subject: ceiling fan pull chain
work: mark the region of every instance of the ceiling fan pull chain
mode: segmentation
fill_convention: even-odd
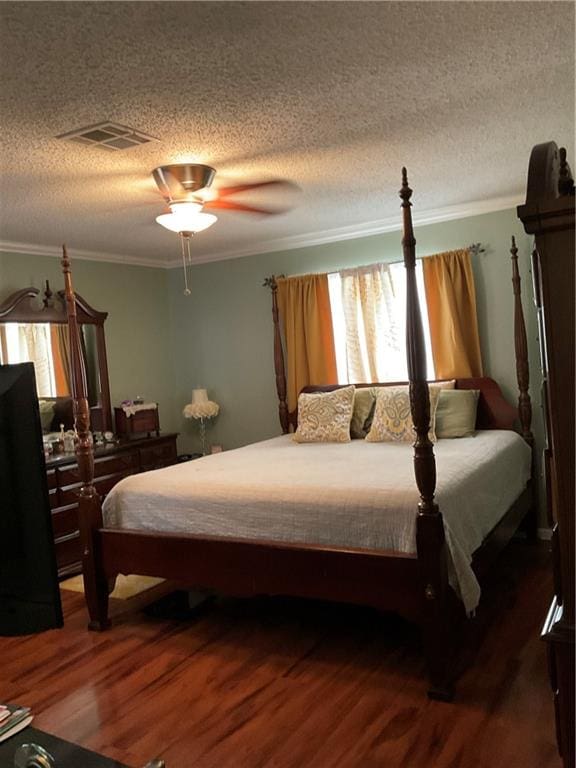
[[[182,233],[180,233],[182,256],[184,276],[184,282],[185,286],[184,293],[187,296],[191,294],[188,284],[187,269],[186,256],[186,252],[184,242],[186,238],[188,242],[188,254],[190,258],[190,249],[189,238],[184,237],[186,236]]]

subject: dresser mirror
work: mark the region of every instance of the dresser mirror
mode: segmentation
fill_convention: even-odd
[[[14,293],[0,304],[0,364],[33,362],[43,430],[46,433],[58,431],[63,424],[66,430],[73,426],[70,366],[70,353],[64,295],[63,291],[53,294],[47,281],[42,297],[37,288],[27,288]],[[76,309],[81,335],[81,342],[92,428],[96,431],[112,431],[112,423],[104,328],[107,313],[97,311],[77,294],[76,299]]]

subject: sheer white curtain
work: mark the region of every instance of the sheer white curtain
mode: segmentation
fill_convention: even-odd
[[[49,324],[34,323],[36,324],[7,324],[7,328],[11,326],[11,333],[12,339],[9,340],[9,354],[12,347],[12,353],[9,358],[12,363],[31,361],[34,363],[37,391],[40,397],[56,397],[56,391]]]
[[[405,269],[402,263],[387,264],[383,263],[329,274],[329,281],[339,382],[346,383],[397,381],[407,381],[405,329],[406,325],[406,286]],[[417,262],[417,276],[427,355],[428,378],[434,378],[433,366],[421,264]]]

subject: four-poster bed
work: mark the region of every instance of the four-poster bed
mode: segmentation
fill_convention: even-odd
[[[411,216],[411,191],[404,168],[401,192],[404,230],[403,247],[407,278],[407,346],[411,410],[415,430],[414,467],[419,498],[415,524],[415,551],[279,540],[264,537],[226,536],[104,527],[100,501],[92,483],[93,462],[82,360],[79,354],[77,326],[69,263],[65,250],[63,260],[74,372],[74,403],[79,438],[77,452],[83,483],[79,497],[85,591],[92,629],[105,629],[108,625],[108,584],[119,572],[167,577],[192,587],[205,586],[236,595],[281,594],[351,602],[397,612],[421,625],[430,682],[429,696],[448,701],[453,694],[456,624],[464,618],[464,609],[450,586],[449,559],[443,516],[435,500],[436,470],[434,451],[428,435],[430,411],[423,336],[415,276],[415,244]],[[531,483],[527,481],[473,556],[472,569],[481,575],[512,536],[528,512],[533,509]],[[495,430],[511,430],[518,412],[506,403],[496,382],[487,378],[456,380],[456,388],[480,390],[477,428]],[[275,284],[272,278],[275,366],[281,428],[286,435],[297,417],[287,409],[285,370],[279,326]],[[525,334],[519,290],[515,295],[517,311],[515,327],[521,401],[526,404],[528,383]],[[529,407],[519,409],[523,436],[531,441]],[[331,388],[311,387],[311,391]]]

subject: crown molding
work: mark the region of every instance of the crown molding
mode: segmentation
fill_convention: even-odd
[[[77,249],[68,247],[70,254],[74,260],[84,260],[115,263],[121,263],[127,265],[157,268],[168,268],[168,262],[161,263],[156,259],[111,253]],[[0,240],[0,252],[62,258],[62,246],[53,246],[41,244],[34,244]]]
[[[194,257],[194,264],[200,264],[226,260],[261,254],[295,249],[372,236],[401,230],[400,217],[396,216],[371,222],[271,240],[243,248],[203,255],[198,252]],[[523,195],[520,193],[510,196],[466,203],[433,210],[419,212],[413,211],[413,220],[415,225],[422,226],[471,217],[513,208],[525,201]],[[180,267],[182,262],[178,259],[162,262],[157,259],[94,251],[70,249],[73,259],[105,262],[164,269]],[[0,252],[5,252],[56,257],[61,258],[61,246],[54,246],[6,241],[0,241]]]
[[[287,250],[291,250],[353,239],[357,239],[401,230],[401,221],[399,215],[376,221],[317,232],[298,235],[267,241],[255,246],[221,252],[209,255],[195,254],[193,264],[201,264]],[[514,208],[525,201],[522,192],[514,195],[466,203],[417,213],[413,210],[412,217],[415,225],[422,226],[467,218]],[[169,268],[181,267],[181,258],[166,262]]]

